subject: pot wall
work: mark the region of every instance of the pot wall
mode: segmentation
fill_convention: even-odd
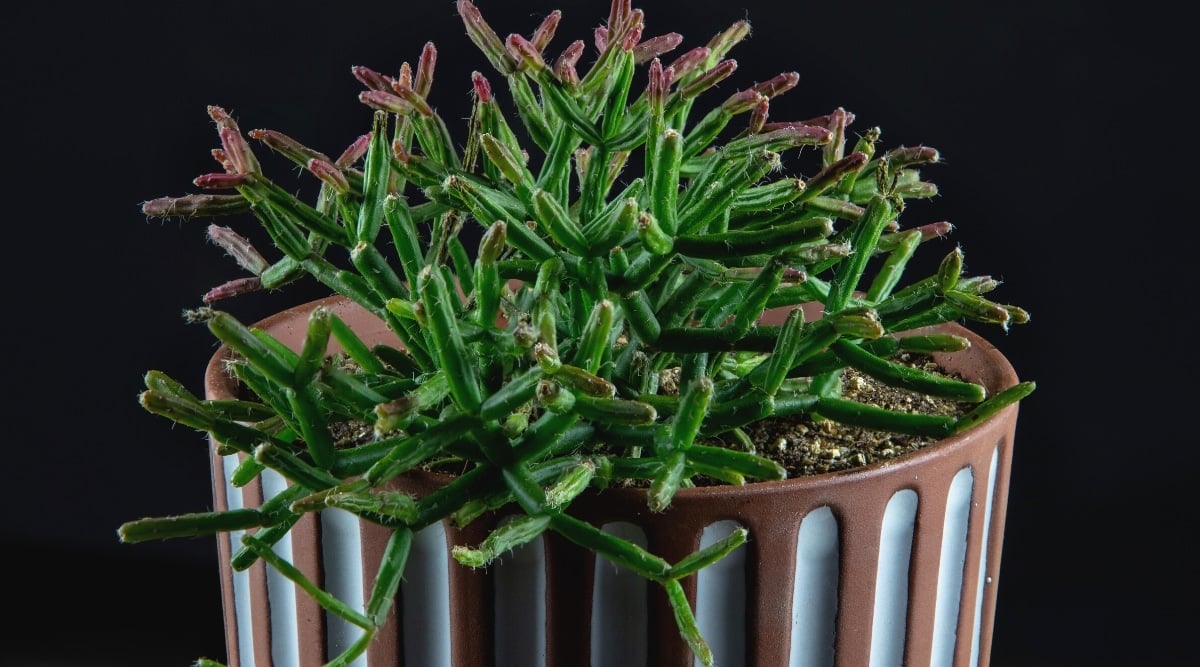
[[[581,497],[572,504],[572,514],[637,541],[672,562],[744,525],[750,540],[723,561],[686,580],[685,587],[719,665],[795,666],[988,665],[1017,405],[972,430],[892,461],[848,472],[736,487],[681,489],[666,515],[650,514],[642,491],[615,488]],[[392,616],[359,665],[516,665],[654,665],[682,667],[694,661],[679,635],[661,589],[549,533],[484,570],[470,571],[448,558],[451,545],[478,543],[500,516],[459,530],[436,524],[418,535]],[[287,580],[259,563],[244,572],[232,572],[228,563],[239,533],[218,536],[230,665],[320,665],[343,650],[358,632],[326,613]],[[307,516],[275,547],[318,584],[347,601],[360,603],[369,592],[388,532],[335,509]],[[308,312],[319,303],[331,308],[370,343],[395,340],[383,324],[352,304],[337,296],[285,311],[257,325],[295,347],[303,340]],[[995,392],[1016,383],[1015,371],[992,345],[967,329],[951,324],[939,328],[971,338],[972,348],[939,361]],[[218,508],[254,506],[281,490],[287,481],[269,472],[252,485],[236,489],[226,482],[238,461],[214,455],[214,495]],[[229,396],[233,386],[222,370],[224,348],[215,355],[206,374],[207,397]],[[425,494],[440,482],[429,475],[409,477],[403,490]]]

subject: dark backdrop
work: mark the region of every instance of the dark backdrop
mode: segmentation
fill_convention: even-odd
[[[648,12],[647,35],[676,30],[694,47],[737,19],[749,18],[755,33],[732,53],[743,66],[721,89],[729,92],[789,69],[800,72],[800,86],[771,105],[772,120],[803,119],[843,106],[857,115],[856,129],[881,125],[884,146],[924,143],[941,149],[946,162],[926,172],[942,189],[921,215],[953,222],[970,271],[1003,279],[999,296],[1027,307],[1034,319],[1009,333],[982,329],[1040,389],[1021,408],[995,634],[994,665],[1182,665],[1186,636],[1198,620],[1187,535],[1196,529],[1189,497],[1195,432],[1183,429],[1196,391],[1169,381],[1195,369],[1191,344],[1193,267],[1183,259],[1196,237],[1187,175],[1176,162],[1189,149],[1191,117],[1174,109],[1172,91],[1193,82],[1171,72],[1186,46],[1170,14],[1078,1],[843,3],[721,2],[636,2]],[[276,128],[334,155],[370,125],[351,64],[393,72],[432,38],[441,48],[433,102],[450,120],[467,116],[471,69],[491,70],[465,36],[452,2],[109,3],[87,7],[40,1],[8,6],[4,30],[3,223],[6,254],[7,431],[0,460],[5,479],[3,554],[23,569],[5,583],[5,602],[19,628],[0,649],[0,663],[27,665],[183,665],[199,655],[224,658],[214,541],[206,539],[119,546],[114,529],[134,517],[205,510],[211,505],[204,439],[142,411],[135,402],[144,370],[161,369],[197,388],[214,343],[203,327],[185,325],[179,313],[237,269],[203,238],[205,222],[147,222],[138,209],[144,199],[190,192],[192,177],[215,169],[207,153],[217,142],[205,105],[225,105],[246,128]],[[551,52],[590,32],[607,14],[607,3],[478,2],[500,33],[529,32],[551,8],[566,13]],[[251,297],[227,306],[248,322],[282,305],[323,294],[307,282],[281,295]]]

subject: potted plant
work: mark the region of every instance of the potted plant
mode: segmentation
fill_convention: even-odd
[[[929,146],[882,148],[879,128],[851,131],[854,115],[840,108],[798,123],[769,120],[770,101],[797,83],[790,72],[724,96],[714,89],[737,65],[726,55],[750,30],[742,21],[677,56],[678,34],[644,38],[644,12],[618,0],[592,38],[592,66],[581,72],[587,45],[580,39],[547,56],[560,16],[554,11],[528,36],[498,37],[469,0],[457,1],[469,37],[507,84],[511,115],[483,73],[472,74],[473,110],[464,139],[457,136],[430,103],[437,51],[431,42],[394,76],[355,66],[372,125],[335,158],[273,129],[245,132],[223,108],[209,107],[222,145],[212,153],[222,169],[194,180],[206,193],[147,200],[142,209],[151,218],[254,218],[275,248],[264,254],[232,227],[212,224],[208,235],[249,274],[214,288],[188,317],[205,324],[222,344],[207,370],[203,393],[152,370],[140,399],[145,409],[210,436],[217,510],[131,521],[118,529],[122,541],[218,535],[230,662],[237,664],[691,664],[987,664],[1017,403],[1031,392],[1000,353],[959,319],[1007,327],[1028,321],[1026,311],[988,298],[998,281],[964,274],[962,249],[952,248],[926,276],[904,279],[917,250],[952,231],[947,223],[900,224],[907,202],[937,193],[919,170],[940,160]],[[217,307],[224,298],[279,288],[308,275],[334,294],[247,325]],[[255,155],[265,145],[320,179],[312,204],[271,181]]]

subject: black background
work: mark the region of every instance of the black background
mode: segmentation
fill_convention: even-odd
[[[1186,428],[1197,391],[1171,379],[1194,371],[1193,322],[1195,185],[1184,168],[1194,117],[1173,103],[1195,80],[1175,70],[1188,46],[1178,18],[1140,4],[1120,7],[1078,1],[845,3],[695,2],[635,2],[647,12],[647,36],[676,30],[690,49],[739,18],[750,19],[754,35],[731,53],[742,66],[721,88],[728,93],[787,70],[800,72],[800,86],[771,104],[772,120],[800,120],[843,106],[858,116],[852,130],[880,125],[885,147],[923,143],[941,149],[945,163],[926,170],[942,193],[905,221],[949,220],[958,227],[936,256],[961,243],[969,272],[1003,279],[997,297],[1027,307],[1033,322],[1009,332],[981,329],[1039,389],[1021,407],[993,651],[993,665],[1182,665],[1196,620],[1193,501],[1195,428]],[[432,38],[441,51],[432,101],[458,131],[468,111],[471,69],[493,73],[465,36],[451,0],[425,3],[121,3],[88,7],[39,2],[9,6],[3,27],[5,187],[0,217],[5,243],[6,436],[0,448],[4,479],[2,554],[19,569],[5,576],[3,602],[18,625],[5,631],[0,663],[18,665],[184,665],[201,655],[224,659],[215,547],[211,539],[120,546],[114,530],[130,518],[209,509],[209,473],[203,437],[144,412],[135,404],[145,370],[161,369],[196,388],[214,343],[204,328],[183,323],[180,311],[239,270],[203,238],[205,222],[148,222],[138,208],[144,199],[192,192],[191,178],[217,169],[207,152],[218,143],[205,105],[226,106],[244,128],[279,129],[333,156],[369,127],[370,111],[357,102],[351,64],[392,73]],[[530,32],[553,7],[565,13],[552,54],[605,19],[608,3],[479,1],[499,33]],[[307,283],[280,294],[245,298],[226,307],[247,321],[324,293]]]

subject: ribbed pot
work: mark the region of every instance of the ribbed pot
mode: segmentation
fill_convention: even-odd
[[[644,490],[610,489],[578,498],[571,506],[572,514],[640,543],[671,562],[743,525],[749,530],[749,542],[719,563],[686,580],[685,587],[719,666],[802,667],[987,666],[989,659],[1017,405],[1013,405],[979,426],[903,457],[850,471],[765,483],[680,489],[667,513],[653,514],[647,510]],[[437,524],[417,534],[392,617],[358,665],[559,667],[579,665],[681,667],[694,663],[660,588],[549,532],[484,570],[468,570],[448,557],[451,545],[478,543],[501,517],[490,517],[461,531]],[[240,573],[228,566],[237,533],[218,536],[230,665],[319,666],[339,653],[359,634],[261,562]],[[307,515],[276,548],[320,586],[353,604],[367,597],[389,532],[338,510]],[[396,342],[382,322],[339,296],[280,312],[255,325],[296,348],[304,338],[309,312],[319,304],[330,308],[368,342]],[[937,360],[994,393],[1018,382],[1012,366],[990,343],[961,326],[946,323],[937,329],[970,338],[971,348]],[[237,456],[220,457],[213,452],[214,494],[218,509],[255,506],[283,489],[287,481],[269,470],[253,484],[238,489],[227,484]],[[223,369],[230,350],[220,348],[206,370],[207,398],[230,398],[236,388]],[[409,475],[396,488],[423,495],[445,480],[431,475]]]

